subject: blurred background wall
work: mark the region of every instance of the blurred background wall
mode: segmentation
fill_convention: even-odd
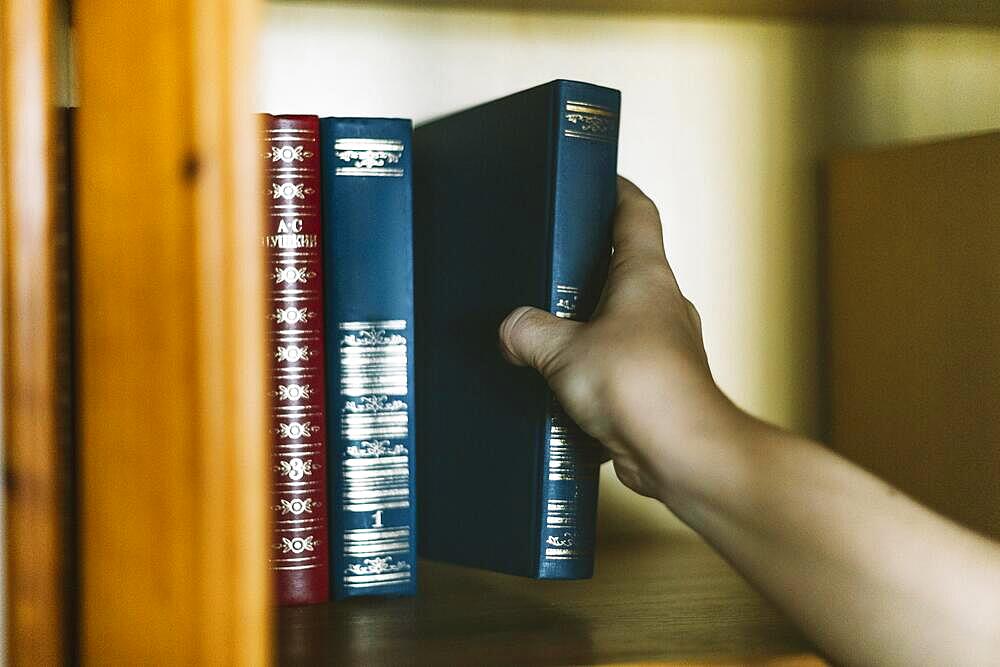
[[[260,50],[260,109],[273,112],[412,117],[416,122],[556,78],[576,78],[619,88],[623,94],[619,171],[637,182],[657,202],[663,218],[665,246],[682,288],[702,313],[707,350],[717,381],[735,402],[756,415],[816,438],[822,435],[822,384],[818,334],[817,231],[822,209],[821,165],[827,155],[846,148],[1000,128],[1000,30],[949,26],[826,26],[805,22],[671,16],[642,16],[411,8],[327,2],[282,2],[268,4]],[[606,466],[601,492],[601,534],[621,538],[662,534],[683,528],[655,503],[626,491]]]

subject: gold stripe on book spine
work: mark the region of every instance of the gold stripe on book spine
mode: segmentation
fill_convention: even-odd
[[[564,119],[570,125],[563,130],[564,136],[574,138],[609,143],[617,142],[618,126],[618,114],[610,109],[599,105],[578,101],[567,101],[565,108]]]
[[[575,482],[594,479],[599,473],[599,458],[595,453],[595,442],[572,422],[558,403],[553,399],[550,406],[550,419],[547,479],[551,482]],[[576,549],[579,508],[578,498],[550,498],[545,501],[545,527],[548,532],[544,554],[545,560],[570,560],[589,556],[589,552]],[[556,284],[552,312],[560,318],[577,319],[580,293],[579,286]],[[586,105],[574,102],[567,105],[568,111],[571,105]]]
[[[617,113],[606,107],[581,101],[567,100],[566,107],[567,111],[572,111],[604,116],[609,117],[617,117]]]
[[[334,157],[338,166],[335,169],[335,176],[357,176],[400,177],[404,175],[404,170],[401,165],[404,145],[401,141],[385,139],[343,138],[335,140]]]
[[[320,173],[315,166],[317,153],[315,130],[292,128],[266,129],[261,156],[269,175],[263,195],[269,209],[266,234],[260,240],[266,250],[271,309],[267,312],[269,333],[271,372],[270,399],[273,419],[271,508],[274,528],[270,563],[273,570],[291,573],[326,568],[327,536],[323,430],[322,373],[315,368],[303,364],[314,363],[322,345],[320,308],[305,302],[318,300],[320,245],[315,230],[317,204],[311,199]]]
[[[408,509],[410,505],[410,453],[406,444],[409,434],[408,346],[406,320],[340,322],[340,391],[343,401],[341,416],[341,439],[344,444],[339,494],[341,506],[345,512],[362,513],[370,527],[345,530],[343,536],[344,584],[347,589],[367,589],[409,582],[412,578],[410,526],[389,524],[388,510]],[[355,143],[337,144],[345,150],[382,150],[386,146],[354,139]]]
[[[386,556],[394,554],[407,554],[410,549],[410,527],[402,527],[391,529],[357,529],[345,531],[344,538],[344,556],[350,558],[358,558],[378,556]]]

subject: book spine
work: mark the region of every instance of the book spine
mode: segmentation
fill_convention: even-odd
[[[326,481],[327,455],[322,246],[318,117],[312,116],[265,116],[264,140],[266,233],[262,240],[267,259],[268,310],[272,444],[272,490],[273,538],[270,562],[276,587],[276,602],[287,605],[326,602],[329,598],[329,538]]]
[[[411,158],[411,124],[409,120],[328,118],[321,121],[323,167],[325,258],[328,268],[326,293],[328,372],[331,382],[327,412],[339,429],[331,456],[330,482],[335,525],[332,578],[337,599],[361,595],[411,595],[416,590],[415,462],[412,193]]]
[[[561,82],[555,87],[554,160],[550,292],[550,311],[559,317],[585,321],[592,315],[604,284],[611,250],[611,225],[616,205],[617,144],[620,98],[616,91],[574,82]],[[550,405],[543,458],[542,507],[539,571],[540,578],[575,579],[591,577],[593,570],[599,471],[601,460],[601,446],[576,426],[553,398]]]

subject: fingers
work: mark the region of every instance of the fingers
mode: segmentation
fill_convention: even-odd
[[[653,203],[638,187],[623,177],[618,176],[618,204],[612,230],[614,252],[620,262],[634,263],[639,261],[646,262],[666,263],[663,244],[662,228],[659,213]]]
[[[516,309],[509,314],[500,325],[499,336],[501,349],[508,361],[517,365],[533,367],[548,379],[558,370],[563,351],[580,323],[560,318],[540,309],[524,306]]]

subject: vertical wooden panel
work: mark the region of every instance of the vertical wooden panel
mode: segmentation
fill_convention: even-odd
[[[856,154],[836,159],[831,166],[828,247],[829,326],[831,389],[831,437],[834,448],[945,515],[993,537],[1000,537],[1000,296],[1000,132]]]
[[[263,284],[256,164],[258,133],[252,110],[256,3],[252,0],[116,2],[81,0],[76,5],[80,105],[79,124],[81,411],[83,598],[83,655],[94,663],[258,664],[266,660],[271,643],[268,612]]]
[[[65,622],[63,493],[65,489],[60,448],[59,379],[57,375],[57,321],[61,304],[57,296],[55,256],[57,213],[54,194],[56,166],[55,119],[52,106],[52,84],[50,2],[0,1],[0,146],[3,231],[3,377],[6,508],[6,586],[8,621],[7,650],[13,664],[54,664],[67,656]]]

